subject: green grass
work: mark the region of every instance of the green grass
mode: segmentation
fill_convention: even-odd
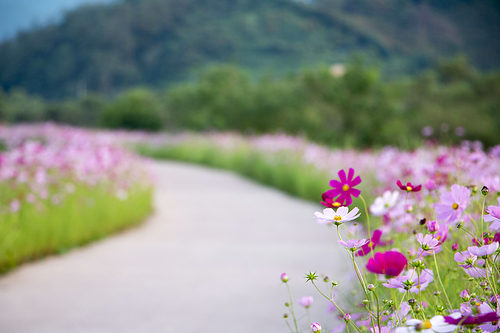
[[[330,188],[328,184],[332,177],[328,172],[319,169],[313,165],[304,163],[300,158],[299,154],[286,150],[275,153],[267,153],[242,145],[235,148],[225,149],[210,143],[201,143],[197,141],[157,147],[153,147],[146,145],[137,145],[136,152],[157,159],[168,159],[198,164],[220,169],[230,170],[238,174],[263,184],[277,188],[293,196],[318,203],[321,199],[321,194]],[[354,198],[354,206],[363,207],[361,200]],[[364,199],[373,199],[370,195]]]
[[[73,193],[69,194],[57,205],[48,200],[32,204],[25,202],[21,205],[20,210],[14,213],[4,211],[0,215],[0,273],[6,272],[24,262],[36,259],[50,254],[63,253],[74,247],[94,241],[121,230],[139,224],[151,212],[153,191],[151,188],[135,188],[130,190],[125,200],[120,200],[114,193],[110,193],[104,186],[95,186],[91,187],[79,185]],[[5,186],[0,192],[6,191]]]

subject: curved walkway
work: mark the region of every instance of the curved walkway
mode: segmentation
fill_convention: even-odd
[[[288,196],[276,190],[258,185],[230,173],[176,162],[157,162],[155,166],[158,175],[155,213],[141,226],[63,255],[28,264],[0,278],[0,332],[15,333],[63,333],[194,332],[210,333],[215,332],[288,332],[283,316],[288,295],[279,279],[281,272],[287,272],[291,279],[289,283],[295,300],[304,295],[313,295],[315,300],[311,310],[313,321],[332,322],[333,315],[326,313],[327,304],[303,277],[310,270],[326,273],[336,279],[341,279],[347,261],[325,226],[315,223],[313,213],[321,207]],[[299,314],[305,313],[297,304]]]

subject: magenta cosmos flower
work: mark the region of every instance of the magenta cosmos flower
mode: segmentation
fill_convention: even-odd
[[[369,242],[362,246],[358,252],[356,252],[356,256],[364,256],[368,254],[373,250],[374,250],[377,245],[385,245],[385,243],[380,241],[382,233],[382,231],[380,230],[375,230]]]
[[[497,322],[500,318],[495,312],[491,312],[473,315],[463,315],[457,312],[456,312],[444,317],[445,322],[454,325],[470,326],[473,327],[477,325],[486,323],[491,322]]]
[[[435,205],[435,209],[437,216],[438,220],[446,222],[452,223],[456,221],[460,218],[462,213],[467,206],[468,200],[471,194],[471,191],[465,187],[455,184],[451,186],[451,192],[447,192],[443,193],[440,197],[440,203]]]
[[[402,190],[408,192],[417,192],[421,190],[422,186],[422,185],[415,186],[410,182],[409,182],[405,185],[402,184],[400,180],[398,180],[397,183],[398,187]]]
[[[499,205],[499,206],[489,206],[487,210],[486,211],[490,214],[484,215],[484,221],[490,223],[488,222],[492,222],[489,228],[489,229],[494,230],[498,230],[500,229],[500,197],[498,198],[497,198]]]
[[[338,174],[340,181],[335,180],[331,180],[329,184],[333,189],[329,190],[323,194],[330,199],[337,198],[333,200],[345,206],[352,204],[352,196],[357,197],[360,195],[361,191],[353,187],[361,183],[361,179],[359,175],[354,179],[354,169],[350,168],[347,177],[344,170],[339,170]]]
[[[381,253],[379,252],[375,253],[374,257],[369,259],[366,267],[369,272],[377,274],[382,274],[395,277],[399,275],[407,265],[407,259],[402,253],[395,251],[389,251]]]

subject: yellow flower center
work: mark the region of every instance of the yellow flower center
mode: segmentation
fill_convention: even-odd
[[[335,215],[334,218],[335,221],[339,221],[342,220],[342,217],[339,215]]]
[[[430,329],[432,327],[432,323],[431,325],[430,321],[427,320],[422,323],[422,328],[425,329]]]
[[[456,210],[458,209],[459,205],[457,203],[453,203],[452,206],[453,209]]]
[[[339,207],[342,205],[338,202],[333,202],[332,205],[334,207]]]
[[[345,186],[344,184],[342,188],[343,190],[344,191],[348,191],[349,189],[349,187],[346,183]]]
[[[407,186],[406,189],[408,192],[412,191],[413,188],[411,186]]]

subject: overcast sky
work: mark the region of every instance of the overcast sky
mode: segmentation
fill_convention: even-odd
[[[52,22],[56,22],[62,18],[64,12],[78,7],[84,4],[95,3],[109,3],[116,0],[0,0],[0,41],[15,36],[18,31],[30,29],[34,27],[45,25]]]

